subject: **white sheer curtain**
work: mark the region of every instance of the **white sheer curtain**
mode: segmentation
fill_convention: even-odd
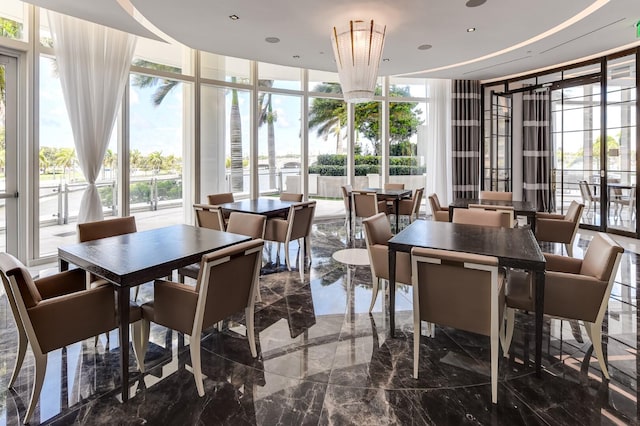
[[[78,219],[78,223],[103,219],[102,206],[95,183],[106,151],[124,89],[127,82],[136,40],[135,36],[116,30],[68,16],[49,11],[48,16],[54,43],[58,72],[74,138],[76,154],[81,170],[89,184],[82,197]]]
[[[451,80],[437,79],[427,79],[428,93],[429,93],[427,139],[427,179],[425,196],[436,193],[442,205],[446,207],[452,199],[451,134]]]

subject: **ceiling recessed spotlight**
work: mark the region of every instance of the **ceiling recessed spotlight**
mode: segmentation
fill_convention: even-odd
[[[265,40],[266,42],[271,43],[279,43],[280,41],[280,39],[276,37],[266,37]]]
[[[417,50],[427,50],[432,48],[432,45],[428,44],[425,44],[418,46]]]
[[[485,0],[469,0],[466,2],[466,6],[469,7],[476,7],[481,5],[485,3],[487,1]]]
[[[390,62],[390,59],[388,58],[383,58],[382,61],[385,62]]]
[[[293,55],[294,60],[295,59],[299,59],[301,57],[298,55]]]
[[[238,20],[239,18],[239,16],[234,14],[233,14],[229,16],[230,19],[234,21]]]
[[[476,28],[467,28],[467,30],[465,31],[470,32],[475,32],[476,30]]]

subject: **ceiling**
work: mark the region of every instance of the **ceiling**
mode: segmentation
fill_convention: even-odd
[[[320,0],[187,0],[179,1],[157,0],[28,0],[40,6],[147,37],[155,37],[148,29],[148,22],[172,38],[190,47],[220,54],[284,65],[336,72],[330,37],[334,26],[348,25],[349,20],[375,20],[376,24],[386,25],[386,39],[379,75],[407,74],[423,77],[489,80],[562,64],[609,51],[640,44],[635,26],[640,19],[640,0],[540,0],[527,2],[510,0],[431,0]],[[265,42],[266,37],[279,38],[278,44]],[[424,44],[433,46],[425,51],[417,48]],[[468,7],[472,3],[481,3],[474,7]],[[234,14],[240,19],[229,19]]]

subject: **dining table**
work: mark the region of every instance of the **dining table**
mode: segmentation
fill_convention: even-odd
[[[59,267],[61,271],[68,270],[70,263],[106,280],[115,286],[117,294],[122,390],[121,394],[123,402],[129,399],[129,321],[130,289],[160,277],[170,276],[173,270],[201,261],[202,255],[250,240],[247,236],[187,225],[174,225],[166,227],[131,233],[64,246],[58,248]]]
[[[535,235],[536,215],[537,210],[531,202],[525,201],[488,200],[475,198],[458,198],[449,204],[449,221],[451,222],[453,218],[453,213],[456,208],[467,208],[471,204],[476,204],[489,206],[496,206],[513,207],[515,216],[525,216],[527,219],[527,223],[531,228]]]
[[[541,373],[543,315],[544,307],[545,259],[532,230],[528,228],[502,228],[422,220],[416,220],[388,241],[389,271],[389,299],[390,333],[393,338],[395,331],[396,252],[411,252],[412,247],[418,247],[463,252],[496,257],[500,267],[522,269],[532,272],[535,282],[535,370],[538,377]]]
[[[287,214],[291,206],[300,203],[293,201],[284,201],[276,198],[260,197],[262,198],[250,199],[245,199],[232,202],[224,203],[218,205],[226,215],[232,212],[238,212],[263,215],[269,218]]]

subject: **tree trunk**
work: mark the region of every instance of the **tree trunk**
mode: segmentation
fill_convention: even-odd
[[[241,118],[239,108],[237,90],[232,89],[232,98],[230,114],[230,138],[231,160],[231,191],[235,193],[243,191],[243,162],[242,143]]]

